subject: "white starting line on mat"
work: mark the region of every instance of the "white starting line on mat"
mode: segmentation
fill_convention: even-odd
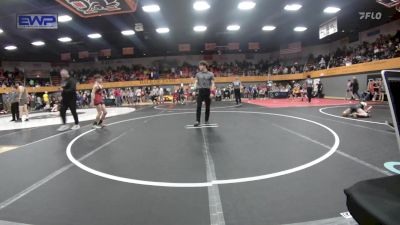
[[[209,187],[214,185],[240,183],[263,180],[293,173],[306,169],[320,163],[328,158],[335,153],[339,145],[340,141],[339,137],[335,131],[323,124],[307,119],[299,117],[281,114],[261,112],[239,111],[213,111],[213,113],[228,113],[249,114],[268,115],[296,119],[311,123],[321,127],[329,131],[334,136],[334,143],[328,152],[316,159],[308,163],[289,169],[277,172],[255,176],[221,180],[217,179],[205,182],[193,183],[163,182],[143,180],[135,179],[108,174],[91,168],[83,164],[72,155],[72,147],[75,142],[84,136],[94,131],[95,130],[90,130],[81,134],[73,139],[68,145],[66,149],[66,153],[69,160],[78,167],[85,171],[104,178],[117,181],[128,183],[143,185],[165,187]],[[127,123],[125,122],[155,117],[179,115],[186,114],[193,114],[193,112],[182,112],[180,113],[175,113],[155,115],[141,117],[124,120],[109,124],[109,126],[121,123]]]
[[[188,129],[194,129],[209,128],[216,128],[220,126],[217,124],[202,124],[198,126],[190,125],[186,125],[185,128]]]
[[[158,106],[156,106],[153,108],[159,110],[176,111],[193,111],[197,109],[195,108],[180,109],[172,108],[166,108]],[[239,105],[223,106],[211,107],[211,110],[220,109],[233,108],[237,108],[243,105],[241,104],[237,104]],[[202,107],[202,111],[204,111],[204,107]]]

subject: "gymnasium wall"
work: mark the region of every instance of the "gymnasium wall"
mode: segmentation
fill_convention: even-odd
[[[341,76],[329,77],[321,78],[321,82],[322,82],[324,88],[324,92],[325,96],[329,97],[333,97],[344,98],[346,93],[347,83],[348,80],[353,78],[354,76],[358,79],[359,85],[359,94],[367,88],[367,76],[373,74],[379,74],[379,72],[375,72],[375,73],[371,72],[373,73],[367,73],[355,75],[349,75]]]

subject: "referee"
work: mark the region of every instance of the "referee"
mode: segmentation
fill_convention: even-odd
[[[241,81],[240,82],[238,75],[233,82],[234,93],[236,102],[237,105],[241,104],[241,90],[242,86]]]
[[[198,89],[197,103],[196,120],[194,126],[197,127],[200,125],[200,122],[202,103],[204,100],[206,108],[205,115],[205,124],[209,123],[210,110],[211,98],[210,100],[211,89],[214,89],[215,85],[214,78],[214,74],[207,69],[208,65],[206,61],[200,61],[199,64],[199,69],[200,71],[196,74],[196,78],[195,82],[194,87]]]

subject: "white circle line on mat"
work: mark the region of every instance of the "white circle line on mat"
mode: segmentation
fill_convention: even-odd
[[[328,107],[320,108],[319,111],[321,113],[329,116],[338,118],[343,119],[356,121],[361,122],[375,124],[386,125],[386,124],[381,122],[371,121],[356,119],[344,117],[331,114],[323,111],[323,110],[333,108],[343,108],[347,107],[347,108],[350,106],[331,106],[333,107]]]
[[[40,112],[36,113],[31,113],[29,117],[29,122],[13,123],[10,122],[11,116],[9,114],[9,118],[5,117],[0,117],[0,130],[15,130],[31,128],[35,128],[56,125],[60,125],[61,123],[60,119],[59,112]],[[77,111],[80,122],[87,121],[92,121],[96,117],[97,111],[95,108],[90,108],[88,109],[78,109]],[[131,113],[136,111],[136,108],[120,107],[114,107],[110,108],[107,108],[108,113],[107,118]],[[72,114],[68,113],[67,116],[67,122],[72,122],[73,118]]]
[[[166,187],[183,187],[187,188],[192,187],[207,187],[220,184],[231,184],[262,180],[285,175],[300,171],[308,168],[320,163],[328,158],[335,153],[340,143],[339,137],[335,131],[325,125],[314,121],[299,117],[281,114],[261,112],[239,111],[213,111],[213,113],[237,113],[248,114],[269,115],[290,118],[301,120],[317,125],[329,131],[334,136],[334,143],[329,151],[320,157],[308,163],[289,169],[273,173],[256,176],[238,178],[232,179],[214,180],[209,182],[189,183],[163,182],[141,180],[117,176],[99,171],[91,168],[81,163],[79,160],[75,159],[71,152],[72,147],[75,142],[82,137],[94,131],[95,130],[90,130],[81,134],[73,139],[68,145],[66,149],[66,153],[69,160],[78,167],[87,172],[107,179],[128,183],[151,186]],[[176,115],[187,114],[194,114],[190,112],[180,112],[182,113],[159,114],[135,118],[120,121],[108,124],[110,126],[121,123],[143,119],[156,117]]]

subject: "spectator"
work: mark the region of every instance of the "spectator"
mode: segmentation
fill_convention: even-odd
[[[319,81],[317,85],[317,98],[323,98],[323,85],[321,81]]]
[[[350,95],[353,99],[352,88],[352,81],[349,79],[347,82],[347,86],[346,91],[345,100],[347,100]]]
[[[352,96],[354,100],[355,98],[355,94],[356,96],[357,94],[358,100],[361,100],[360,96],[358,90],[359,92],[359,85],[358,81],[356,77],[353,77],[352,86]]]
[[[113,94],[114,94],[115,100],[115,104],[118,108],[119,107],[122,105],[122,97],[121,90],[122,89],[119,88],[115,89]]]
[[[296,72],[296,67],[293,65],[291,68],[291,74],[295,74]]]
[[[136,98],[136,103],[141,103],[142,101],[142,92],[141,88],[137,88],[135,92]]]
[[[319,63],[320,69],[325,69],[326,67],[326,63],[324,57],[321,57],[321,59]]]
[[[43,95],[43,101],[45,105],[49,105],[50,101],[49,103],[49,98],[48,93],[46,90],[45,93]]]
[[[35,106],[35,110],[41,110],[43,108],[43,104],[42,100],[40,96],[38,96],[36,97]]]

